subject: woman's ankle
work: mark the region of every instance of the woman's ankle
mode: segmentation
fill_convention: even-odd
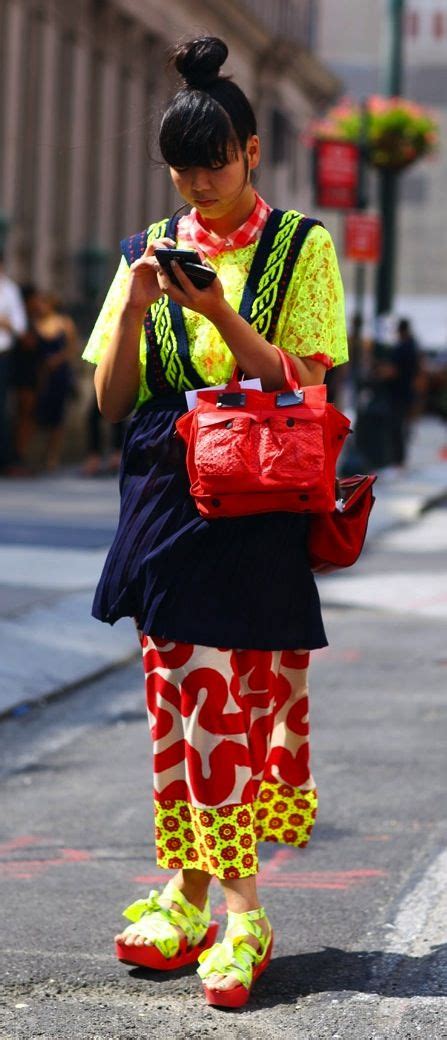
[[[228,911],[235,913],[244,913],[261,908],[261,904],[257,890],[256,881],[256,875],[252,875],[246,878],[240,879],[222,880],[221,882],[224,893]]]
[[[201,871],[195,870],[180,870],[172,879],[175,885],[182,893],[188,901],[202,911],[204,910],[208,896],[208,890],[211,879],[211,875]]]

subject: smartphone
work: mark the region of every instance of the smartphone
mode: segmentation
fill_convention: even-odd
[[[202,264],[199,254],[194,250],[186,250],[167,248],[155,248],[154,254],[163,269],[166,270],[171,280],[177,287],[182,288],[171,267],[171,261],[175,260],[193,283],[195,287],[201,289],[210,285],[216,276],[216,272],[210,268]]]

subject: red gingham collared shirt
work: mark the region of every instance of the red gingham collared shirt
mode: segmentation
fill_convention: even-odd
[[[223,238],[212,230],[206,228],[202,222],[200,216],[195,208],[188,214],[180,219],[178,229],[178,238],[189,243],[203,255],[210,259],[225,251],[230,251],[250,245],[259,239],[272,209],[260,196],[256,194],[256,201],[254,209],[244,223],[233,232]]]

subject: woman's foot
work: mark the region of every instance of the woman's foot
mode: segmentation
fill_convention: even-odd
[[[181,904],[175,901],[175,893],[171,894],[173,888],[182,894],[191,905],[203,913],[206,907],[207,899],[208,881],[205,889],[189,884],[183,878],[181,870],[167,885],[160,896],[164,909],[171,909],[178,912],[182,910]],[[125,945],[146,946],[154,945],[153,941],[144,936],[144,915],[139,919],[142,923],[141,932],[138,932],[138,921],[115,936],[115,942],[121,943]],[[176,926],[176,931],[180,939],[186,938],[185,933],[181,927]]]
[[[162,970],[169,970],[197,960],[199,954],[213,944],[217,936],[218,924],[212,922],[207,894],[210,876],[198,871],[181,872],[171,880],[160,895],[155,890],[150,893],[148,900],[137,900],[123,914],[133,922],[115,937],[116,951],[120,960]],[[184,873],[198,875],[193,878],[184,877]]]
[[[229,911],[227,929],[222,943],[217,943],[209,949],[200,954],[198,973],[202,980],[207,1003],[214,1006],[241,1007],[248,1001],[254,984],[270,962],[273,940],[273,934],[264,909],[260,907],[254,910],[238,913]]]
[[[223,974],[216,971],[207,977],[206,982],[207,987],[214,990],[229,990],[235,988],[240,985],[240,979],[231,971],[227,974]],[[243,942],[249,944],[259,954],[263,945],[262,940],[251,934],[245,932]],[[271,925],[266,917],[259,920],[258,924],[262,931],[264,938],[271,937]]]
[[[100,454],[89,454],[79,470],[79,476],[90,477],[96,476],[101,472],[102,466],[102,459]]]

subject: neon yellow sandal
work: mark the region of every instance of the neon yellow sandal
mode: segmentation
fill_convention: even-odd
[[[157,890],[151,890],[148,900],[139,899],[123,911],[123,915],[134,922],[125,929],[124,935],[137,935],[143,937],[150,945],[128,945],[121,941],[115,941],[115,948],[118,959],[124,963],[141,966],[163,971],[170,971],[195,962],[201,953],[206,951],[215,942],[219,924],[211,919],[209,899],[202,911],[188,901],[170,880],[160,896]],[[184,932],[184,936],[180,937],[177,928]]]
[[[210,950],[202,952],[199,957],[200,966],[197,970],[203,983],[207,1003],[215,1006],[236,1007],[242,1006],[248,1002],[253,985],[269,964],[273,945],[273,932],[263,907],[243,913],[228,912],[228,923],[223,942],[215,944]],[[238,978],[240,984],[230,989],[214,989],[205,982],[215,972],[223,976],[232,974]],[[259,943],[258,951],[245,940],[248,934],[255,936]],[[267,935],[265,935],[258,922],[265,919],[269,926]]]

